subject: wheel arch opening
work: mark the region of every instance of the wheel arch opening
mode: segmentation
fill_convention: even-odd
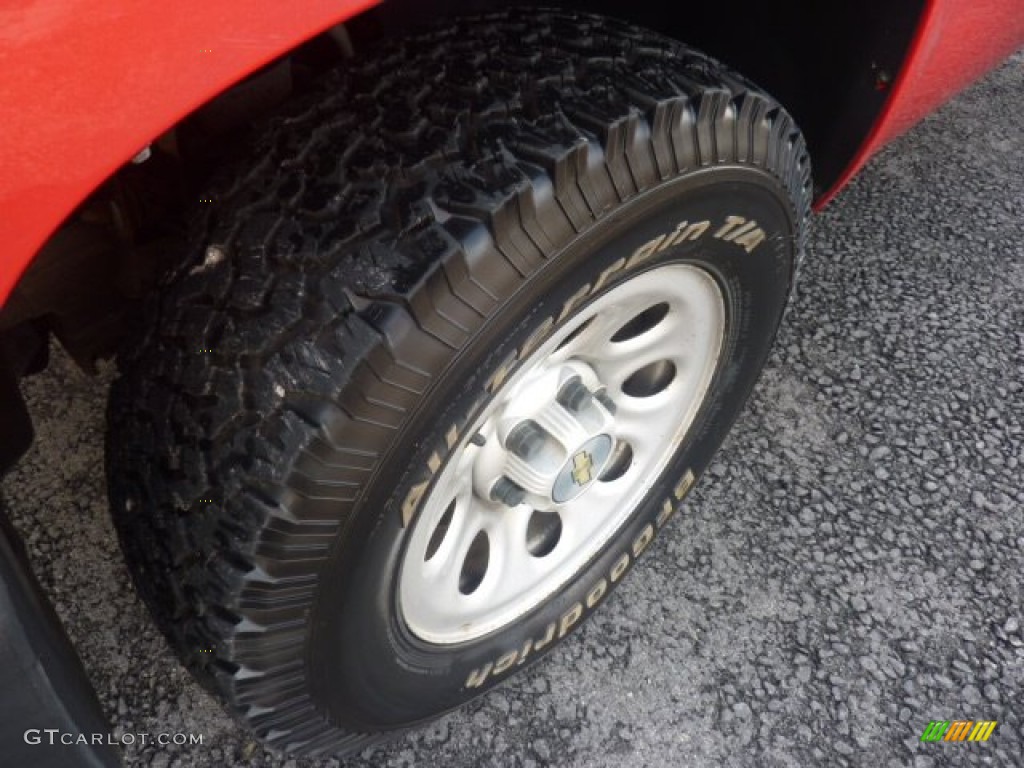
[[[657,0],[563,0],[557,3],[526,0],[525,4],[549,7],[553,5],[616,17],[651,28],[714,57],[767,90],[795,117],[808,143],[814,169],[816,198],[820,197],[842,177],[879,116],[907,54],[928,0],[895,3],[884,0],[835,0],[826,4],[816,0],[723,0],[666,4]],[[500,9],[506,5],[498,0],[390,0],[352,21],[351,27],[356,41],[400,33],[403,29],[433,21],[439,16]]]

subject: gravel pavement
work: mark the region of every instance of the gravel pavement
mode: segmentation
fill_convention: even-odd
[[[442,721],[345,763],[350,766],[794,766],[1024,766],[1024,122],[1024,55],[1020,55],[882,153],[826,213],[817,218],[799,293],[759,388],[711,469],[639,567],[583,630],[532,671]],[[287,759],[259,748],[179,666],[132,590],[108,518],[102,468],[103,410],[111,369],[89,379],[58,354],[48,372],[24,383],[38,427],[37,445],[4,486],[12,517],[25,538],[35,567],[84,661],[115,731],[203,733],[203,746],[126,749],[128,766],[337,766]],[[930,720],[999,720],[989,743],[923,744],[918,738]]]

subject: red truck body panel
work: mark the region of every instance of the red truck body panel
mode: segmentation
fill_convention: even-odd
[[[303,0],[297,3],[274,0],[177,0],[168,3],[149,0],[6,0],[0,8],[0,307],[4,303],[17,279],[47,238],[91,192],[150,142],[221,91],[311,37],[375,4],[378,0]]]
[[[1024,43],[1024,4],[1019,0],[931,0],[922,18],[913,42],[885,106],[869,135],[842,176],[815,204],[819,209],[838,192],[877,150],[904,132],[964,87],[994,67]]]
[[[6,0],[0,11],[0,306],[43,243],[90,193],[136,153],[199,106],[266,63],[317,34],[375,4],[378,0],[304,0],[298,4],[259,0],[180,0],[170,4],[147,0]],[[842,180],[818,202],[823,203],[881,146],[1024,42],[1024,17],[1018,0],[931,0],[885,109]]]

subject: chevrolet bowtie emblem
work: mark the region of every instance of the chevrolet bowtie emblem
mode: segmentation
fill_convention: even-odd
[[[579,486],[583,486],[592,481],[593,458],[587,451],[583,450],[573,457],[573,469],[571,476],[574,483]]]

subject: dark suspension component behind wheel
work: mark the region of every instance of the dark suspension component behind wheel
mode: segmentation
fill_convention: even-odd
[[[512,12],[464,20],[400,42],[327,78],[322,89],[261,129],[246,157],[208,196],[214,201],[197,218],[195,246],[152,304],[142,330],[124,352],[110,407],[109,472],[113,513],[138,585],[180,655],[258,735],[274,746],[311,754],[350,751],[460,705],[545,654],[605,599],[672,515],[721,442],[762,368],[789,294],[809,209],[810,169],[803,141],[788,114],[769,97],[716,62],[651,32],[584,14]]]

